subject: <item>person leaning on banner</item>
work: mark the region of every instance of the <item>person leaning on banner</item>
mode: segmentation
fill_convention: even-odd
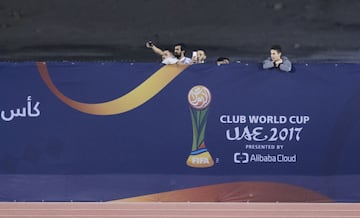
[[[219,57],[216,61],[217,66],[219,66],[225,64],[230,64],[230,59],[226,57]]]
[[[263,69],[268,69],[277,68],[282,71],[289,72],[290,72],[292,68],[292,64],[288,58],[284,56],[282,56],[282,51],[281,46],[277,45],[275,45],[270,48],[270,57],[263,61]]]
[[[169,50],[163,50],[154,45],[155,44],[150,41],[149,40],[146,44],[147,49],[148,48],[150,48],[154,51],[153,52],[161,56],[162,58],[162,63],[167,65],[168,64],[176,64],[179,60],[176,58],[174,56]]]

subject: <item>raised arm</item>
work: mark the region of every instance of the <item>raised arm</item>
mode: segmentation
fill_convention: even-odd
[[[146,43],[146,47],[149,48],[150,48],[154,51],[153,52],[161,56],[165,55],[164,54],[163,50],[162,50],[154,45],[151,41],[150,41]]]

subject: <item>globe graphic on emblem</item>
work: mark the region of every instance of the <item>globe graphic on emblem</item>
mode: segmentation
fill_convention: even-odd
[[[188,99],[189,103],[193,108],[202,110],[203,109],[207,108],[211,101],[211,94],[209,90],[209,89],[204,86],[200,85],[197,85],[190,89],[189,93],[188,94]]]

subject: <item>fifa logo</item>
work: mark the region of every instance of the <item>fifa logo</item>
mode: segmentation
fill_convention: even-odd
[[[206,87],[201,85],[192,87],[188,94],[188,101],[190,105],[190,111],[192,124],[193,134],[192,150],[186,162],[188,166],[196,168],[204,168],[211,167],[215,164],[213,160],[205,145],[205,140],[204,142],[205,135],[205,131],[207,122],[207,118],[209,105],[211,101],[211,93]]]

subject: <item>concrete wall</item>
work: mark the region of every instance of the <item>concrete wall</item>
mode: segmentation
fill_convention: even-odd
[[[272,44],[283,44],[285,54],[295,60],[311,60],[315,59],[328,60],[341,59],[347,61],[357,61],[360,57],[360,9],[360,1],[352,0],[253,0],[249,1],[239,0],[224,0],[220,1],[198,0],[134,0],[130,1],[110,0],[1,0],[0,5],[0,60],[37,60],[41,59],[100,60],[158,61],[158,57],[145,48],[144,43],[148,40],[152,40],[164,48],[172,48],[173,44],[180,41],[186,43],[189,48],[188,57],[192,49],[203,48],[207,51],[209,60],[213,60],[220,56],[228,56],[234,60],[260,60],[266,56],[268,47]]]

